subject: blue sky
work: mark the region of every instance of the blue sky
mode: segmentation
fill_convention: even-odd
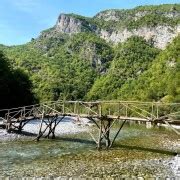
[[[0,0],[0,44],[11,45],[23,44],[38,36],[41,31],[51,27],[56,23],[57,18],[60,13],[74,13],[86,16],[94,16],[98,12],[107,9],[123,9],[132,8],[139,5],[156,4],[180,3],[180,0]]]

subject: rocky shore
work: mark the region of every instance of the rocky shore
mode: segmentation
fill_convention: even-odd
[[[87,131],[92,124],[87,119],[83,118],[78,121],[76,119],[72,118],[66,118],[58,125],[57,125],[55,134],[58,136],[68,134],[74,134],[82,132]],[[34,120],[25,125],[23,129],[23,133],[21,134],[11,133],[7,133],[5,129],[0,129],[0,141],[11,141],[25,139],[31,139],[35,137],[38,133],[40,125],[40,120]],[[45,127],[45,125],[43,125],[43,130]]]
[[[133,149],[131,150],[124,150],[122,144],[122,148],[118,149],[112,149],[112,151],[102,152],[99,153],[95,151],[91,155],[91,151],[88,153],[76,155],[70,153],[68,156],[60,156],[60,159],[54,159],[53,163],[49,166],[49,161],[45,161],[49,167],[48,172],[51,172],[50,177],[54,179],[59,179],[53,175],[63,175],[64,179],[71,177],[84,178],[88,176],[97,177],[108,178],[112,179],[121,178],[146,179],[147,174],[154,172],[155,176],[153,176],[153,178],[160,177],[166,177],[178,179],[180,178],[180,155],[178,154],[174,156],[162,156],[162,157],[155,153],[155,154],[149,152],[145,152]],[[71,135],[75,136],[79,133],[84,132],[89,130],[92,125],[93,124],[86,119],[81,119],[80,121],[76,121],[76,119],[69,118],[65,118],[57,127],[56,132],[56,136]],[[23,134],[18,134],[12,133],[8,134],[5,129],[0,129],[0,142],[8,143],[10,141],[23,140],[34,139],[33,133],[35,135],[39,132],[40,121],[36,120],[29,123],[24,127],[23,132],[29,133],[29,137]],[[168,134],[165,134],[163,139],[160,143],[161,149],[170,149],[175,152],[179,152],[180,144],[177,138],[173,140],[169,138]],[[34,175],[34,168],[31,173],[28,167],[23,167],[26,174]],[[34,161],[34,165],[40,168],[44,166],[44,161],[43,163]],[[106,165],[104,162],[104,158],[109,156],[110,162]],[[43,168],[40,171],[44,180],[44,175],[48,176],[47,175],[47,169],[44,173]],[[151,139],[157,137],[156,131],[151,133]],[[18,176],[19,171],[15,169],[13,170],[14,176]],[[128,174],[129,171],[131,175],[137,175],[132,177],[130,176],[125,176],[122,174]],[[59,151],[58,145],[52,145]],[[86,172],[78,171],[81,169],[86,169]],[[132,135],[133,132],[130,129],[128,132]],[[84,159],[89,159],[85,164],[84,163]],[[67,161],[68,162],[66,167],[63,163]],[[10,150],[14,153],[18,153],[15,150]],[[54,167],[58,167],[54,173]],[[135,154],[135,159],[132,158],[133,154]],[[5,174],[3,169],[3,174],[0,173],[0,176]],[[72,173],[76,168],[77,172]],[[21,154],[26,153],[26,149]],[[137,130],[142,132],[145,130]],[[23,158],[22,154],[19,158]],[[140,137],[139,142],[142,140]],[[149,129],[147,132],[151,132]],[[122,139],[120,143],[123,143]],[[48,153],[45,150],[44,153]],[[153,157],[149,157],[148,154],[151,156]],[[16,148],[19,147],[15,145]],[[19,168],[17,164],[17,169]],[[7,171],[9,174],[9,169]],[[64,176],[65,174],[69,176]],[[148,146],[149,142],[146,146]],[[35,146],[33,142],[33,146]],[[7,146],[11,147],[10,145]],[[51,149],[48,150],[52,151]]]

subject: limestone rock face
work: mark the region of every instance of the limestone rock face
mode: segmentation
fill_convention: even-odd
[[[73,34],[83,32],[87,32],[87,31],[91,32],[95,32],[97,29],[96,25],[92,24],[85,20],[87,19],[83,18],[85,19],[81,18],[83,19],[77,17],[70,14],[71,15],[67,14],[60,14],[60,15],[55,26],[55,30],[56,32],[60,32],[64,33]]]
[[[109,32],[105,30],[101,30],[100,34],[101,38],[105,39],[106,41],[111,42],[115,44],[126,41],[128,38],[135,35],[136,36],[140,36],[144,37],[147,41],[151,40],[157,48],[164,49],[168,43],[172,41],[174,37],[176,37],[179,32],[180,34],[180,25],[179,25],[174,28],[173,28],[169,26],[159,26],[151,28],[147,27],[143,27],[138,29],[134,29],[130,31],[131,30],[126,29],[126,28],[120,31],[115,31]]]
[[[83,23],[79,20],[73,17],[65,15],[66,14],[61,14],[59,17],[55,27],[56,31],[62,32],[65,33],[76,33],[81,32],[82,24]]]
[[[136,20],[148,14],[148,12],[146,11],[138,12],[132,15],[133,14],[129,14],[129,16],[126,12],[126,10],[120,10],[122,11],[114,10],[110,10],[102,12],[101,12],[97,14],[94,18],[99,19],[106,21],[112,21],[116,22],[126,19],[132,19]]]
[[[120,18],[116,10],[108,10],[110,11],[101,12],[96,15],[95,18],[99,19],[103,19],[105,21],[119,21]]]
[[[154,44],[154,46],[158,48],[163,49],[180,33],[180,24],[176,22],[176,24],[172,21],[180,19],[180,13],[176,8],[172,8],[172,10],[166,11],[162,11],[158,8],[152,11],[147,9],[145,10],[138,9],[130,10],[109,10],[101,12],[92,18],[89,18],[77,15],[71,14],[60,14],[60,15],[55,26],[49,30],[41,33],[41,37],[46,38],[54,38],[58,39],[62,34],[71,35],[83,32],[89,32],[93,33],[111,43],[116,44],[126,41],[129,37],[134,36],[140,36]],[[153,18],[155,19],[160,16],[161,16],[164,22],[156,23],[152,25],[147,22],[143,24],[143,21],[149,20],[151,22]],[[135,26],[131,28],[128,27],[128,21],[133,22],[142,23],[138,26]],[[168,24],[168,20],[173,22]],[[147,19],[145,20],[141,18]]]

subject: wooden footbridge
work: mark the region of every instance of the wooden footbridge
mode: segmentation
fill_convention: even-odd
[[[134,121],[148,123],[154,125],[161,123],[168,125],[174,132],[180,135],[179,130],[173,128],[172,124],[180,125],[180,103],[171,103],[167,104],[158,102],[147,102],[125,101],[97,101],[93,102],[71,101],[56,101],[54,102],[50,102],[22,107],[7,109],[0,110],[1,118],[1,122],[0,126],[5,128],[7,132],[16,131],[21,132],[26,124],[30,122],[30,121],[39,120],[40,122],[39,132],[36,138],[37,141],[43,136],[50,138],[55,138],[55,131],[58,124],[66,117],[76,117],[78,121],[82,118],[87,118],[94,123],[97,127],[99,131],[98,138],[93,136],[91,132],[89,132],[92,138],[96,143],[98,148],[101,148],[103,140],[105,140],[106,147],[111,147],[115,141],[126,121]],[[117,122],[121,122],[117,131],[117,132],[113,138],[110,138],[111,127]]]

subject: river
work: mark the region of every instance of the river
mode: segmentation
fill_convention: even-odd
[[[87,132],[81,132],[74,134],[65,134],[58,137],[54,140],[50,139],[42,139],[38,142],[32,141],[32,139],[19,139],[11,141],[1,141],[0,148],[0,176],[7,177],[5,176],[18,177],[63,177],[80,177],[84,178],[89,177],[96,178],[94,177],[104,178],[117,177],[115,178],[126,177],[173,177],[178,176],[175,171],[173,161],[176,155],[180,153],[179,142],[179,136],[173,132],[168,130],[156,128],[151,129],[147,129],[142,125],[126,125],[120,134],[113,148],[107,150],[103,149],[98,151],[95,144]],[[115,135],[116,128],[114,128],[111,133]],[[94,131],[94,135],[98,132]]]

